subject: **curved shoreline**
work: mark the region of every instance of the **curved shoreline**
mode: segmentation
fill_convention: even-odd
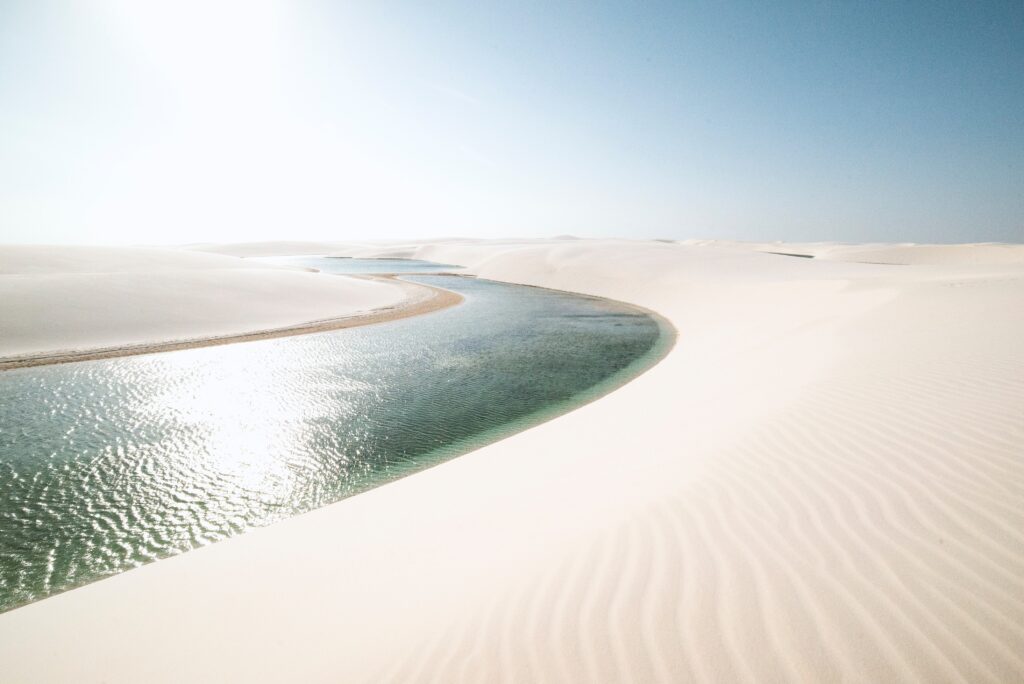
[[[602,297],[574,293],[531,285],[517,285],[473,277],[455,276],[430,289],[440,290],[439,294],[450,293],[449,288],[462,300],[471,299],[475,305],[471,309],[477,312],[482,305],[488,305],[497,320],[514,314],[496,305],[502,303],[510,295],[504,295],[496,301],[489,301],[490,295],[477,293],[476,287],[541,290],[551,294],[583,301],[580,307],[588,307],[581,317],[628,316],[642,315],[651,319],[654,325],[653,337],[642,347],[633,349],[630,355],[631,361],[596,382],[554,401],[548,396],[541,394],[539,401],[548,404],[486,428],[477,427],[471,433],[446,439],[413,460],[398,462],[394,470],[362,483],[344,493],[340,499],[326,503],[319,501],[312,510],[363,494],[375,488],[440,465],[450,460],[547,422],[596,401],[649,371],[661,361],[674,346],[677,336],[674,326],[665,318],[649,310]],[[478,339],[480,328],[479,321],[459,332],[457,323],[465,308],[446,314],[442,328],[446,330],[440,337],[459,340],[459,335],[470,335],[469,339]],[[436,326],[436,321],[412,321],[398,329],[379,329],[374,335],[378,338],[401,339],[402,330],[421,330]],[[34,602],[82,587],[89,583],[109,578],[116,575],[102,575],[80,580],[76,583],[35,597],[29,602]],[[349,338],[328,337],[309,342],[327,347],[339,344],[329,341]],[[20,603],[0,606],[0,614],[29,604]],[[562,326],[571,334],[579,331],[576,325],[569,321]],[[610,326],[623,326],[621,322],[602,323],[602,332],[611,331]],[[259,522],[247,529],[255,529],[281,521],[276,519],[271,523]],[[535,294],[517,292],[516,296],[536,300]],[[423,339],[414,333],[412,337],[405,335],[407,342]],[[119,574],[138,567],[134,565],[114,571]],[[187,552],[181,549],[174,549],[169,557]],[[605,305],[620,305],[615,310],[607,311]],[[291,512],[289,516],[303,515],[309,511]],[[281,350],[292,350],[291,343],[285,343]],[[451,366],[440,372],[446,375],[450,372]],[[234,531],[227,533],[237,537],[240,532]],[[95,372],[83,368],[82,372],[87,374]],[[451,281],[465,281],[464,286]],[[413,358],[418,358],[418,352],[413,352]],[[342,341],[341,345],[347,349],[348,345]],[[463,291],[462,287],[475,288]],[[409,368],[403,363],[399,368]],[[416,372],[416,378],[424,377]],[[463,386],[461,382],[451,386]],[[1,605],[4,597],[0,596]]]
[[[0,372],[14,369],[156,353],[284,337],[303,334],[325,332],[386,322],[433,312],[461,303],[465,298],[461,295],[442,288],[401,280],[393,276],[381,275],[349,277],[391,280],[404,287],[411,295],[399,305],[377,309],[336,318],[317,320],[283,327],[217,336],[93,349],[28,355],[0,358]]]

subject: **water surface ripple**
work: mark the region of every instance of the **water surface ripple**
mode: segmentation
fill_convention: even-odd
[[[331,503],[449,458],[571,408],[624,381],[652,363],[671,333],[647,313],[617,303],[540,289],[451,276],[409,276],[413,280],[455,290],[466,297],[464,304],[429,315],[339,331],[147,355],[0,372],[0,611],[170,555],[176,554]]]

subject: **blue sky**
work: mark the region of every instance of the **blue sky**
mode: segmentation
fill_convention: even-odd
[[[579,234],[584,236],[869,241],[1024,241],[1024,3],[506,3],[174,2],[122,0],[88,3],[0,0],[0,240],[19,242],[167,243],[285,238],[336,239]]]

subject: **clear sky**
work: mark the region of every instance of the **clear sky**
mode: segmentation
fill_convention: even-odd
[[[67,2],[0,0],[0,242],[161,243],[271,239],[545,236],[570,233],[584,236],[871,241],[1024,241],[1024,2],[755,2],[747,3],[365,2],[214,0]]]

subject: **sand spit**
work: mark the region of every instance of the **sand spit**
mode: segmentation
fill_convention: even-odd
[[[460,298],[452,293],[403,281],[379,278],[335,276],[273,266],[227,256],[175,250],[68,247],[33,247],[5,246],[0,249],[0,371],[4,369],[153,352],[338,329],[424,313],[457,303]]]
[[[832,259],[782,258],[753,245],[574,240],[493,244],[461,242],[381,247],[381,252],[464,265],[479,276],[616,298],[655,310],[679,330],[678,342],[662,362],[626,386],[574,412],[437,467],[323,509],[0,615],[0,671],[9,681],[637,681],[830,681],[1005,682],[1024,679],[1024,315],[1024,264],[968,246],[921,257],[905,246],[856,255],[856,246],[828,246]],[[772,245],[770,251],[804,253],[809,246]],[[351,252],[371,256],[371,247],[360,243]]]
[[[397,280],[383,276],[351,276],[376,280],[391,280],[407,292],[408,297],[399,304],[341,317],[277,328],[219,336],[92,349],[4,358],[0,358],[0,371],[10,369],[146,354],[258,340],[329,331],[380,323],[433,312],[460,303],[464,298],[459,294],[439,288]]]

